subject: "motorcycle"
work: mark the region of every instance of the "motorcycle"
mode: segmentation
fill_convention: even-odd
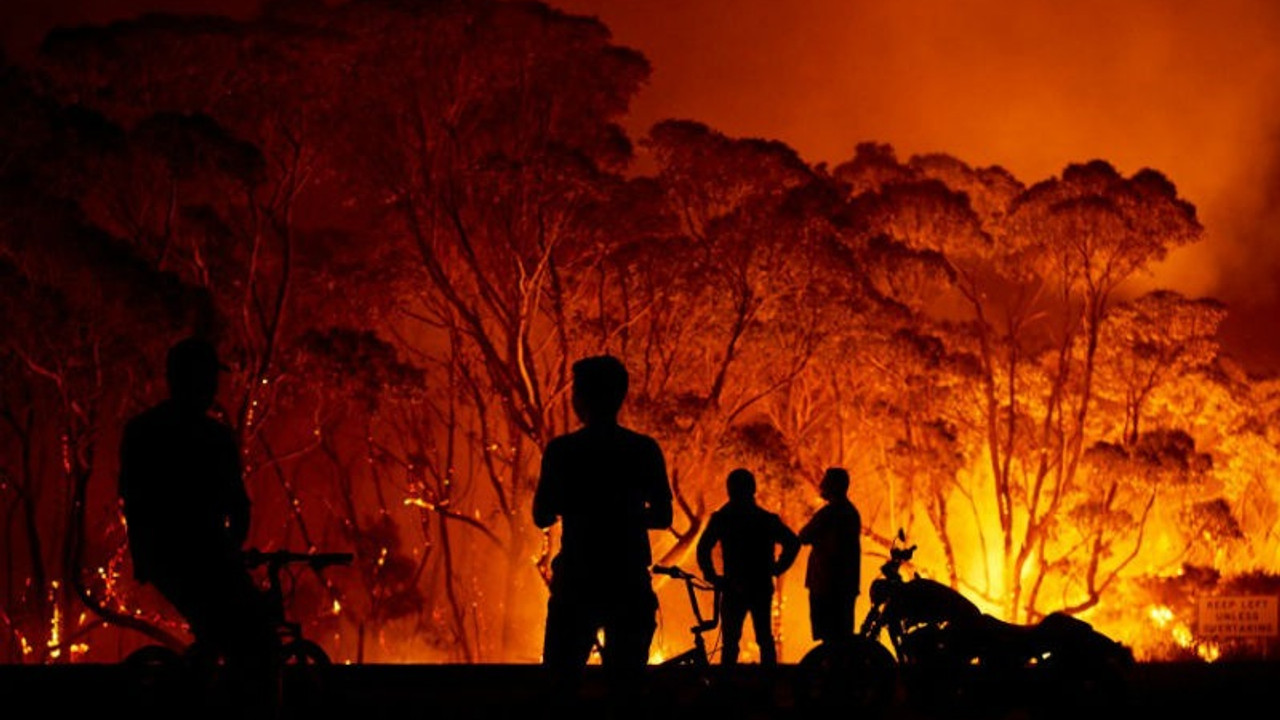
[[[1053,612],[1031,625],[1012,624],[984,613],[973,603],[948,585],[916,575],[904,579],[902,568],[911,561],[917,546],[906,546],[905,534],[900,530],[870,590],[870,608],[856,636],[841,644],[822,643],[801,659],[801,698],[816,702],[826,694],[841,694],[840,703],[874,709],[885,707],[898,683],[907,700],[926,709],[988,710],[1020,706],[1075,713],[1103,707],[1114,710],[1124,699],[1126,677],[1135,660],[1130,649],[1094,629],[1089,623],[1062,612]],[[884,669],[887,661],[897,667],[896,680],[890,680]],[[893,657],[879,640],[887,634]]]

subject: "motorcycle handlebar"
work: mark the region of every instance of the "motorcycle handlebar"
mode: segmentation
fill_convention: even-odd
[[[911,545],[910,547],[904,548],[892,548],[890,552],[892,560],[906,561],[911,559],[917,547],[916,545]]]

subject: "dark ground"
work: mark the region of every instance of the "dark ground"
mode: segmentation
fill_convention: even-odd
[[[1045,718],[1203,718],[1207,720],[1274,715],[1280,684],[1280,663],[1140,664],[1129,671],[1123,700],[1073,706],[1071,697],[1041,695],[1033,680],[1014,682],[998,705],[971,705],[952,698],[938,699],[932,708],[905,697],[900,682],[896,699],[881,710],[800,706],[793,697],[797,667],[779,667],[772,676],[752,664],[727,672],[718,667],[703,675],[692,669],[650,667],[648,699],[616,707],[607,702],[598,668],[590,668],[581,705],[561,712],[548,712],[543,701],[547,683],[540,667],[528,665],[376,665],[290,668],[285,685],[285,703],[277,718],[374,720],[380,718],[541,718],[548,717],[631,718],[650,717],[672,720],[697,717],[754,720],[806,720],[811,717],[848,717],[914,720],[987,717],[1014,720]],[[219,717],[246,717],[240,708],[229,707],[224,697],[178,678],[144,677],[120,665],[69,665],[65,666],[0,666],[0,692],[8,717],[147,718],[199,716],[202,708]]]

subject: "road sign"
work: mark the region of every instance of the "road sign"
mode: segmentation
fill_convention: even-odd
[[[1247,596],[1201,596],[1198,601],[1198,635],[1202,637],[1229,638],[1259,638],[1280,636],[1280,597],[1269,595],[1251,595]]]

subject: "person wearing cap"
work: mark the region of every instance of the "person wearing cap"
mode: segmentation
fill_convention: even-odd
[[[799,532],[800,543],[812,547],[807,562],[805,583],[809,593],[811,631],[814,641],[839,642],[853,636],[855,605],[860,588],[861,534],[860,513],[847,496],[849,485],[849,474],[845,468],[831,467],[826,470],[818,488],[825,503]]]
[[[250,503],[242,477],[239,446],[233,429],[210,415],[223,366],[210,342],[188,337],[169,348],[166,363],[168,398],[130,419],[124,429],[120,449],[118,488],[136,580],[153,585],[186,620],[196,641],[228,662],[259,665],[271,657],[276,636],[265,599],[245,565],[241,551],[249,531]]]
[[[722,649],[720,659],[723,665],[737,665],[741,638],[746,617],[750,613],[761,665],[773,668],[777,663],[776,645],[772,633],[772,603],[775,579],[793,564],[800,547],[797,536],[777,514],[764,509],[756,503],[756,479],[746,468],[737,468],[730,472],[726,480],[728,501],[712,514],[696,546],[696,557],[703,576],[721,591]],[[719,544],[723,573],[717,571],[712,551]]]

